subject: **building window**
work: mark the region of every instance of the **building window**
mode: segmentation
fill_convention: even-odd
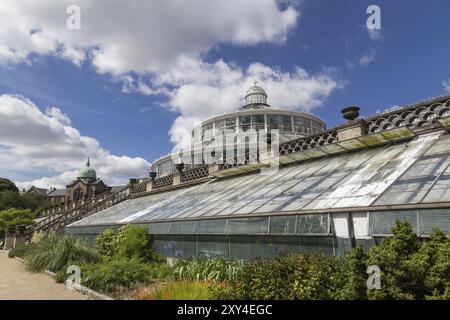
[[[279,128],[279,116],[277,115],[269,115],[267,116],[268,120],[268,130],[278,130]]]
[[[224,120],[220,120],[215,122],[215,135],[222,135],[225,128],[225,122]]]
[[[249,131],[251,127],[251,116],[240,116],[239,119],[239,127],[240,131]]]
[[[323,128],[321,124],[317,122],[313,121],[312,122],[312,130],[313,134],[315,134],[319,133],[323,131]]]
[[[292,132],[292,121],[291,116],[283,115],[281,115],[280,118],[280,131],[285,132]]]
[[[233,132],[236,128],[236,118],[228,118],[224,121],[226,121],[226,129],[229,130],[233,130]]]
[[[264,115],[252,115],[252,129],[259,130],[264,130],[265,128],[265,124]]]
[[[311,134],[311,120],[304,118],[295,116],[294,119],[294,132],[298,133],[299,134],[307,135]]]
[[[205,140],[210,140],[213,136],[213,123],[208,123],[202,127],[202,139]]]

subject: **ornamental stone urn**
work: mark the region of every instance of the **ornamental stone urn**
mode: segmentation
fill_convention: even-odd
[[[350,106],[342,109],[341,112],[343,116],[343,118],[349,121],[352,121],[359,117],[359,112],[360,108],[356,106]]]

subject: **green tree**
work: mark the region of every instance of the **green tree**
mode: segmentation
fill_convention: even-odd
[[[11,209],[0,211],[0,238],[4,238],[8,226],[27,225],[33,224],[36,216],[31,210],[27,209],[21,209],[11,208]]]
[[[450,299],[450,240],[442,231],[435,229],[432,234],[429,241],[424,242],[418,251],[411,258],[411,264],[418,266],[424,271],[424,283],[425,299]]]
[[[5,178],[1,178],[0,176],[0,192],[9,191],[16,192],[14,193],[19,193],[19,189],[17,187],[11,180]]]
[[[399,299],[403,300],[418,299],[422,299],[425,297],[426,289],[424,282],[427,272],[428,264],[414,257],[422,246],[419,238],[413,231],[410,222],[397,220],[395,225],[392,229],[394,236],[389,238],[384,239],[380,245],[372,247],[368,253],[367,261],[367,265],[377,265],[381,271],[381,290],[368,290],[368,299]]]
[[[336,273],[333,275],[334,285],[332,292],[333,299],[344,300],[356,300],[367,299],[367,295],[366,291],[367,287],[366,283],[367,277],[367,262],[366,264],[367,256],[362,246],[358,245],[357,247],[341,256],[336,259]]]
[[[45,208],[51,205],[49,201],[43,196],[32,193],[28,193],[21,195],[19,193],[12,191],[4,191],[0,193],[0,211],[9,209],[13,208],[24,209],[29,209],[34,212],[38,213]]]
[[[23,199],[19,193],[12,191],[3,191],[5,192],[0,192],[0,211],[9,209],[14,208],[18,208],[23,209],[25,206],[23,200]]]
[[[22,195],[22,204],[23,208],[30,209],[38,214],[44,209],[51,206],[51,203],[44,197],[40,195],[33,193],[27,193]]]

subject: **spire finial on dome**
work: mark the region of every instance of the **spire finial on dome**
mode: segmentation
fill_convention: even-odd
[[[96,178],[96,172],[94,168],[90,167],[90,157],[88,157],[87,162],[84,168],[81,169],[78,175],[78,178],[80,178],[88,180],[95,180]]]
[[[255,78],[254,83],[254,85],[248,89],[245,98],[245,105],[242,107],[245,109],[259,109],[269,107],[267,103],[267,94],[264,89],[260,86],[259,87],[258,82]]]

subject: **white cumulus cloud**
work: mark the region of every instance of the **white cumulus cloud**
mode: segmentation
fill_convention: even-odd
[[[283,44],[299,21],[300,13],[298,1],[270,0],[193,0],[189,1],[177,0],[158,1],[84,0],[1,0],[0,5],[0,64],[33,63],[34,56],[54,55],[78,65],[89,63],[100,73],[107,73],[122,82],[124,92],[139,92],[145,95],[164,95],[167,99],[163,105],[179,115],[170,129],[171,139],[177,148],[188,146],[191,128],[203,118],[240,108],[246,90],[256,78],[267,91],[272,106],[293,110],[310,111],[324,102],[343,83],[329,70],[313,74],[299,67],[287,71],[255,62],[245,67],[221,60],[206,63],[202,57],[212,48],[223,43],[244,46],[267,42]],[[97,140],[82,135],[71,125],[70,118],[55,106],[43,113],[30,101],[20,97],[3,96],[0,111],[6,114],[0,123],[7,125],[0,129],[0,159],[18,171],[44,169],[56,172],[50,183],[63,182],[90,154],[100,176],[121,182],[125,176],[137,176],[148,164],[144,159],[114,156],[102,148]],[[81,30],[66,29],[66,8],[74,3],[81,8]],[[35,182],[49,185],[48,177]]]
[[[109,151],[104,149],[96,139],[83,135],[75,128],[70,125],[70,119],[56,107],[49,108],[45,114],[33,103],[24,97],[9,95],[0,95],[0,176],[9,176],[15,172],[53,172],[52,176],[29,181],[18,181],[18,186],[27,187],[34,185],[41,187],[60,187],[72,181],[76,176],[77,170],[85,164],[88,155],[100,178],[104,178],[107,183],[111,184],[126,183],[129,177],[140,177],[145,175],[149,169],[149,164],[144,158],[112,155]]]
[[[207,63],[197,59],[182,57],[172,67],[161,73],[153,79],[152,83],[157,89],[176,84],[175,88],[168,93],[169,100],[166,106],[180,115],[173,124],[170,132],[172,141],[175,145],[175,149],[184,148],[190,145],[190,134],[193,126],[202,120],[211,116],[239,109],[244,103],[243,99],[246,89],[252,85],[255,79],[266,90],[269,96],[268,101],[273,107],[291,110],[299,110],[309,112],[316,107],[320,106],[330,95],[333,91],[343,86],[344,82],[337,79],[333,72],[328,70],[313,75],[298,67],[290,73],[255,62],[245,69],[228,64],[221,60],[214,63]]]
[[[288,31],[296,25],[299,12],[292,6],[288,6],[282,11],[275,0],[192,0],[148,1],[130,0],[125,3],[120,0],[59,0],[1,0],[0,5],[0,63],[28,60],[31,53],[44,54],[54,54],[71,61],[78,65],[88,57],[92,57],[92,62],[99,72],[107,72],[118,75],[132,71],[140,73],[156,71],[171,65],[172,61],[182,55],[197,57],[216,44],[227,43],[251,45],[263,42],[282,42],[286,40]],[[81,30],[70,30],[66,28],[66,20],[69,16],[66,12],[67,7],[74,4],[81,8]]]

